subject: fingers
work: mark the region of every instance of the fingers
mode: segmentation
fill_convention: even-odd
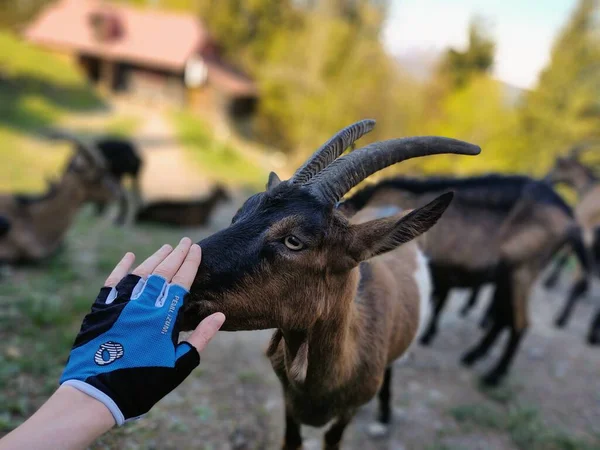
[[[149,257],[136,268],[132,273],[139,276],[143,278],[147,278],[157,267],[173,250],[172,246],[165,244],[158,250],[154,254]]]
[[[188,253],[192,244],[191,239],[184,237],[176,248],[157,266],[153,272],[153,274],[161,276],[170,282],[174,275],[176,274]]]
[[[115,287],[121,279],[127,275],[135,259],[135,255],[131,252],[127,252],[121,260],[116,266],[106,280],[104,285],[108,287]]]
[[[186,341],[195,347],[198,352],[202,351],[222,326],[225,320],[225,316],[223,313],[217,312],[203,319]]]
[[[190,289],[199,267],[201,259],[201,249],[197,244],[193,244],[190,249],[181,266],[175,275],[173,276],[172,283],[183,287],[189,291]]]

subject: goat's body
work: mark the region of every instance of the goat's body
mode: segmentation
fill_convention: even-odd
[[[580,158],[583,147],[574,147],[570,154],[565,157],[558,157],[554,166],[545,179],[553,183],[566,183],[576,190],[580,199],[575,209],[575,216],[582,229],[583,238],[581,245],[586,249],[591,250],[591,259],[598,275],[597,271],[600,266],[600,260],[597,254],[598,236],[596,231],[600,225],[600,183],[597,175],[592,169],[581,162]],[[556,318],[555,323],[557,327],[565,327],[579,298],[586,293],[589,287],[589,269],[583,264],[581,268],[575,275],[568,299]],[[569,257],[569,253],[565,251],[558,260],[557,263],[545,282],[545,286],[549,288],[554,286],[558,280],[561,272]],[[588,337],[588,343],[593,344],[600,343],[600,307],[592,320]]]
[[[0,213],[11,226],[0,239],[0,262],[25,262],[38,261],[52,255],[59,248],[66,233],[84,199],[85,194],[74,175],[65,175],[57,187],[53,190],[52,195],[42,195],[36,198],[31,198],[24,202],[22,198],[8,195],[0,196]]]
[[[174,226],[202,226],[207,224],[210,218],[212,213],[221,200],[228,198],[223,189],[217,188],[205,199],[189,201],[184,201],[164,200],[153,202],[145,206],[137,213],[136,222],[145,222],[156,223]]]
[[[558,249],[567,241],[571,227],[575,223],[572,211],[548,184],[527,177],[494,175],[461,179],[445,179],[422,180],[395,178],[364,189],[349,199],[343,207],[356,210],[366,206],[382,206],[391,204],[403,207],[414,208],[421,206],[440,193],[450,189],[455,192],[454,200],[438,223],[420,241],[429,259],[434,282],[434,295],[437,307],[422,342],[429,343],[437,331],[437,319],[443,308],[450,289],[454,287],[478,288],[485,283],[508,283],[515,288],[497,290],[494,300],[504,305],[496,308],[499,327],[510,327],[519,337],[516,344],[509,345],[501,362],[488,376],[488,381],[497,382],[506,371],[520,339],[528,325],[527,310],[527,296],[536,277]],[[486,352],[476,352],[479,359]]]
[[[406,353],[414,342],[429,310],[429,300],[431,292],[431,282],[426,260],[415,242],[410,242],[391,252],[381,255],[361,264],[355,272],[350,289],[355,298],[348,305],[348,310],[340,313],[339,322],[317,324],[308,336],[298,336],[285,331],[276,331],[271,342],[277,346],[269,351],[271,363],[283,386],[287,411],[299,423],[314,426],[323,426],[333,419],[347,416],[372,399],[383,384],[385,369],[394,361]],[[290,375],[290,348],[302,347],[305,343],[308,351],[308,365],[304,382],[296,383]],[[331,299],[343,303],[344,299]]]
[[[99,152],[106,162],[107,169],[118,183],[119,187],[119,193],[106,193],[101,190],[97,191],[90,191],[88,199],[96,205],[98,213],[102,213],[110,202],[118,199],[119,205],[119,210],[116,222],[123,225],[126,221],[130,211],[140,203],[140,196],[139,177],[142,166],[142,160],[132,142],[126,139],[115,137],[104,137],[97,140],[95,144]],[[131,178],[132,186],[132,191],[130,195],[123,186],[123,179],[127,176]]]

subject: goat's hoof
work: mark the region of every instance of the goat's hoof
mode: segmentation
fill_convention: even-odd
[[[503,374],[495,371],[491,371],[491,372],[482,377],[481,380],[482,384],[487,387],[497,387],[501,382],[503,378]]]
[[[430,346],[433,339],[433,335],[430,333],[426,333],[421,337],[419,341],[422,346]]]
[[[477,353],[473,352],[469,352],[465,354],[464,354],[460,360],[462,365],[466,367],[472,367],[475,363],[479,357]]]
[[[389,425],[379,422],[371,422],[367,427],[367,432],[368,436],[375,439],[382,438],[388,435],[389,431]]]
[[[466,309],[462,309],[459,313],[460,316],[464,318],[467,317],[470,311],[470,308],[464,308]]]
[[[589,345],[592,346],[600,346],[600,334],[596,333],[595,335],[590,335],[587,340]]]
[[[563,317],[559,317],[559,318],[555,320],[555,327],[560,329],[565,327],[566,326],[567,320]]]
[[[548,289],[552,289],[556,287],[558,280],[557,278],[550,278],[544,282],[544,288]]]

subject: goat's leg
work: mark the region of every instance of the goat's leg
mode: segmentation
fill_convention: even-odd
[[[286,407],[286,414],[285,433],[283,446],[283,450],[298,450],[302,448],[302,439],[300,425],[293,417]]]
[[[468,300],[463,307],[460,312],[461,317],[466,317],[472,308],[476,305],[479,294],[480,288],[479,286],[473,288],[470,296]]]
[[[589,286],[587,278],[583,275],[582,278],[578,279],[573,285],[569,294],[569,296],[562,310],[557,317],[555,321],[555,327],[562,328],[566,326],[575,306],[583,295],[587,292]]]
[[[438,325],[439,317],[447,302],[450,290],[448,286],[436,286],[433,295],[433,297],[436,301],[435,307],[433,313],[430,318],[429,324],[425,332],[420,339],[420,343],[425,346],[430,345],[438,330]]]
[[[568,251],[564,251],[559,257],[555,264],[550,273],[544,282],[544,287],[549,289],[555,287],[559,279],[561,273],[569,258],[570,254]]]
[[[591,345],[600,345],[600,307],[591,323],[588,338],[588,343]]]
[[[500,383],[508,371],[511,363],[515,356],[522,338],[526,331],[526,329],[518,330],[513,326],[511,326],[510,337],[505,349],[497,365],[492,369],[482,378],[482,382],[486,385],[491,386],[495,386]]]
[[[324,450],[339,450],[341,445],[342,436],[345,429],[351,420],[354,415],[354,411],[345,414],[340,416],[337,419],[326,432],[324,438],[324,444],[323,446]]]
[[[495,301],[491,300],[486,309],[480,320],[479,324],[479,328],[483,330],[487,329],[491,326],[494,319],[494,302]]]
[[[132,179],[131,193],[132,195],[132,202],[129,204],[133,204],[134,216],[140,208],[142,204],[141,188],[140,183],[139,176],[135,175]]]
[[[513,294],[513,276],[511,268],[503,262],[499,264],[495,277],[495,290],[490,304],[485,314],[484,320],[491,320],[492,325],[479,344],[463,355],[461,361],[466,367],[471,366],[478,360],[485,356],[504,328],[510,324],[510,321],[513,316],[511,312]]]
[[[370,424],[368,428],[368,434],[373,438],[381,437],[387,434],[389,425],[392,417],[391,400],[391,390],[392,368],[390,365],[385,371],[383,383],[378,393],[379,409],[377,421]]]
[[[496,319],[492,326],[480,342],[473,348],[464,354],[461,359],[462,364],[468,367],[472,366],[478,360],[485,356],[500,334],[505,327],[505,323]]]
[[[536,269],[529,267],[523,266],[510,273],[510,281],[507,298],[498,298],[502,301],[497,304],[498,312],[501,317],[510,327],[510,337],[508,342],[505,347],[501,357],[496,366],[485,375],[482,380],[484,384],[492,386],[499,384],[507,373],[517,351],[520,343],[528,327],[528,297],[536,275]]]
[[[116,224],[121,225],[125,225],[127,220],[130,202],[126,188],[121,187],[119,194],[119,207],[118,205],[119,212],[116,220]]]

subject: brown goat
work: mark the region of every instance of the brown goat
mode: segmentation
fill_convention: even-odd
[[[115,222],[120,225],[125,224],[130,212],[139,206],[140,200],[139,176],[142,166],[142,160],[133,142],[127,139],[108,136],[100,136],[88,139],[87,146],[93,145],[98,155],[102,157],[104,166],[118,183],[118,190],[112,189],[108,190],[99,184],[95,189],[89,189],[86,201],[95,204],[98,214],[103,213],[107,205],[118,199],[118,214]],[[55,140],[64,140],[72,143],[76,147],[81,145],[81,138],[74,133],[63,129],[50,129],[42,131],[44,136]],[[131,178],[132,188],[130,193],[123,185],[123,179],[127,176]],[[74,164],[67,164],[67,170],[72,170]],[[77,158],[77,151],[82,149],[75,148]]]
[[[547,183],[519,176],[488,175],[462,179],[445,178],[421,180],[401,177],[384,181],[359,191],[340,207],[349,214],[366,206],[380,206],[392,205],[416,209],[441,193],[451,190],[455,193],[455,199],[438,224],[422,240],[424,251],[428,257],[434,283],[435,310],[427,330],[422,339],[423,344],[430,343],[437,330],[437,322],[452,287],[478,287],[485,283],[494,283],[496,287],[492,310],[493,324],[480,344],[464,356],[463,361],[467,366],[484,356],[504,328],[510,329],[511,336],[502,356],[495,367],[484,376],[484,383],[498,384],[506,373],[528,326],[527,297],[535,279],[557,250],[568,241],[576,246],[582,260],[587,261],[578,226],[570,209]]]
[[[0,215],[9,226],[8,231],[0,237],[0,261],[13,263],[38,261],[51,255],[59,248],[65,235],[81,205],[87,200],[90,191],[116,192],[118,184],[105,168],[103,159],[92,146],[83,143],[71,164],[72,170],[66,171],[58,182],[50,188],[47,194],[37,197],[31,197],[19,195],[8,195],[0,196]]]
[[[389,419],[389,385],[392,361],[406,351],[416,336],[422,311],[419,304],[426,290],[426,269],[414,246],[397,249],[434,225],[451,201],[452,194],[446,194],[404,216],[399,215],[353,224],[334,207],[344,194],[372,173],[409,158],[441,153],[478,154],[480,148],[457,140],[431,137],[399,139],[376,143],[339,157],[344,150],[374,126],[374,121],[362,121],[341,131],[320,149],[286,182],[271,174],[266,191],[250,197],[234,217],[231,226],[201,241],[203,261],[181,315],[183,329],[191,329],[203,318],[215,311],[221,311],[228,317],[222,329],[233,331],[276,328],[268,350],[271,363],[283,386],[286,409],[285,449],[296,449],[301,445],[300,424],[322,426],[331,420],[337,420],[324,436],[326,449],[338,448],[343,431],[357,409],[371,399],[382,386],[383,412],[379,419],[385,425]]]
[[[577,146],[565,157],[558,157],[553,167],[547,176],[547,180],[553,183],[564,183],[576,190],[579,200],[575,208],[575,216],[578,222],[582,226],[586,245],[597,248],[600,243],[596,242],[600,225],[600,181],[592,170],[580,161],[580,156],[585,147]],[[571,291],[572,293],[557,317],[555,323],[557,327],[565,327],[578,301],[589,288],[589,281],[584,272],[580,269],[576,272]],[[548,288],[555,285],[563,268],[569,258],[569,252],[564,251],[545,283]],[[592,344],[600,343],[600,326],[596,325],[600,322],[600,308],[592,320],[588,337],[588,341]],[[594,263],[597,272],[600,260],[596,257]]]
[[[207,224],[213,211],[221,202],[229,200],[229,196],[224,187],[217,184],[206,198],[188,201],[166,200],[154,201],[143,207],[136,215],[136,222],[141,223],[149,222],[175,226],[202,226]]]

